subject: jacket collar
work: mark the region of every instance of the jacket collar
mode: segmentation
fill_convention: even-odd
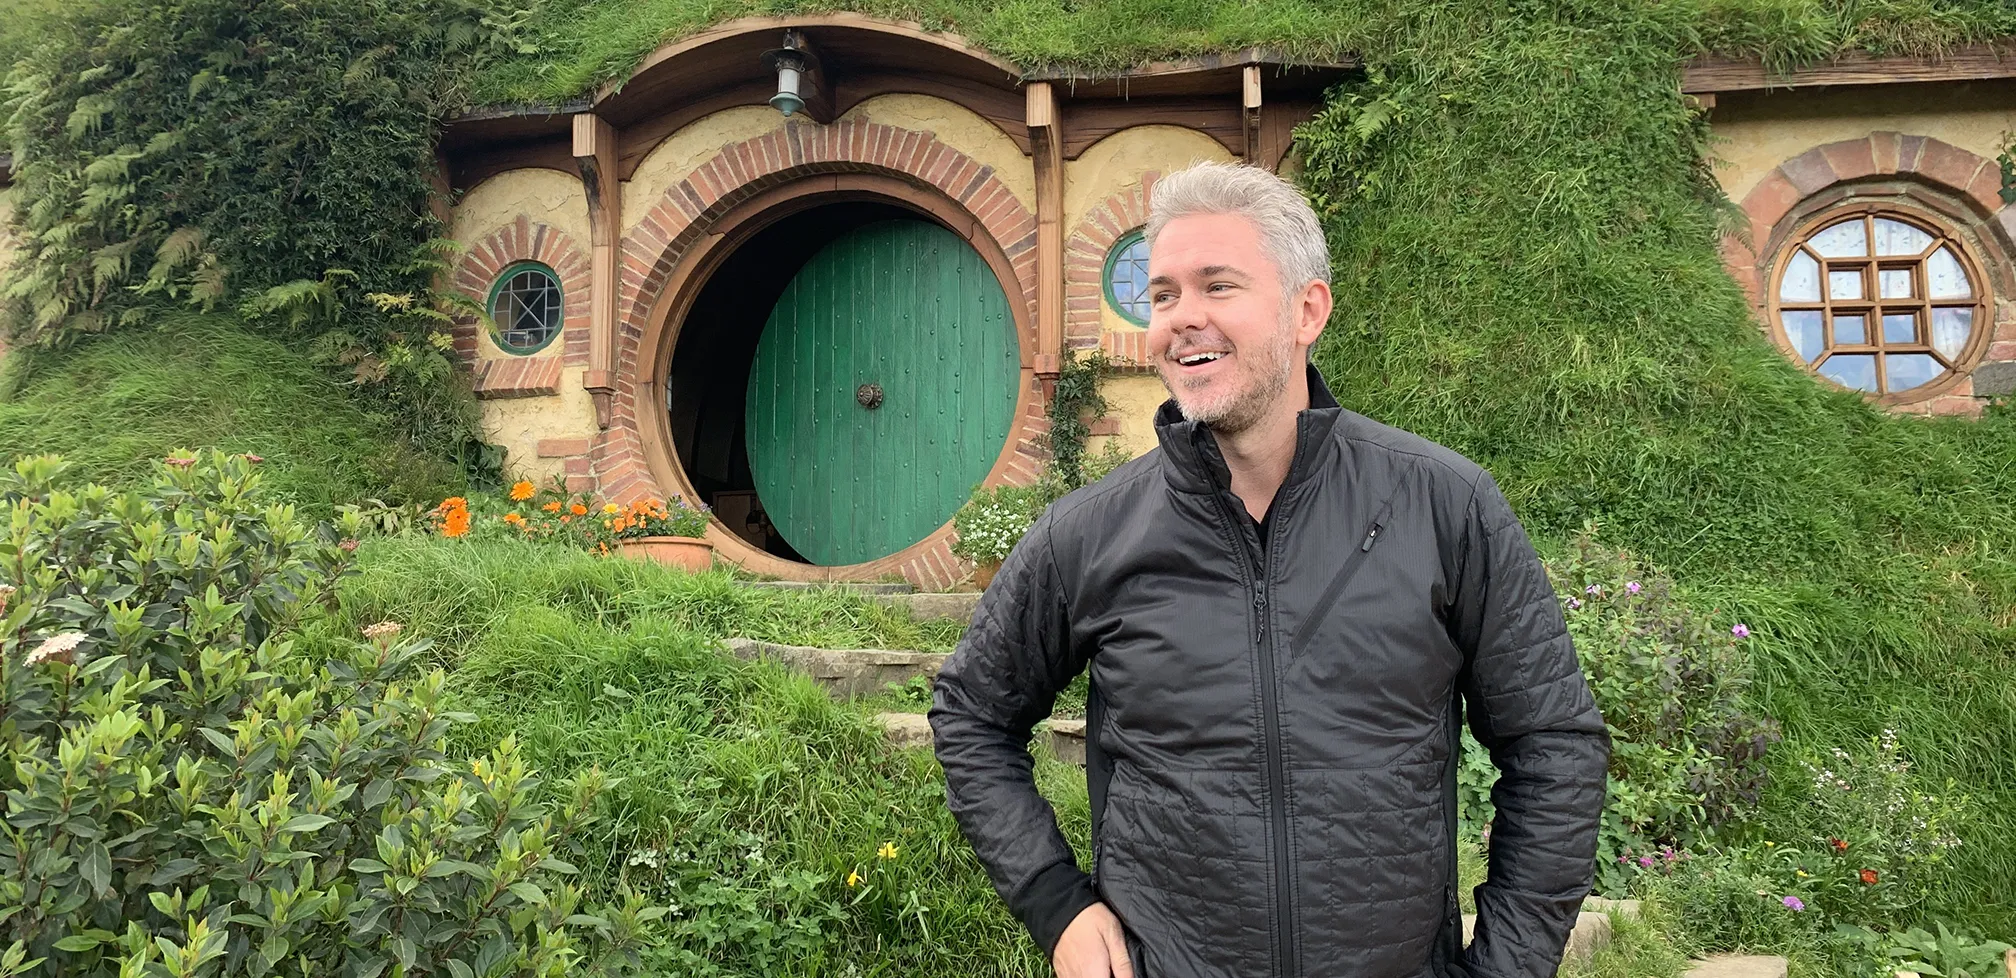
[[[1173,398],[1164,402],[1156,412],[1155,427],[1164,455],[1163,471],[1169,484],[1178,491],[1194,493],[1216,493],[1230,490],[1229,471],[1215,438],[1205,425],[1185,419]],[[1312,363],[1305,370],[1311,406],[1297,414],[1295,455],[1284,487],[1298,483],[1318,466],[1332,430],[1343,411]]]

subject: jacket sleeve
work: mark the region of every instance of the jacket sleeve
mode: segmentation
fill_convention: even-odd
[[[937,758],[945,771],[949,807],[1003,899],[1049,956],[1069,921],[1099,898],[1058,827],[1053,809],[1037,792],[1028,746],[1034,725],[1050,714],[1056,696],[1086,665],[1072,647],[1063,583],[1051,544],[1051,521],[1046,513],[1013,549],[980,601],[969,629],[936,678],[930,716]]]
[[[1488,879],[1474,892],[1478,911],[1474,938],[1463,959],[1472,978],[1546,978],[1555,974],[1567,939],[1593,882],[1595,852],[1605,793],[1609,739],[1574,652],[1555,594],[1526,534],[1493,481],[1485,474],[1476,485],[1467,517],[1451,631],[1468,659],[1463,689],[1472,733],[1488,749],[1500,775],[1491,793],[1496,814],[1490,831]]]

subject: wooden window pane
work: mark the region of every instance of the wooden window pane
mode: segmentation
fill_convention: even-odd
[[[1816,310],[1789,310],[1782,313],[1781,320],[1788,339],[1795,352],[1803,362],[1810,363],[1821,354],[1825,346],[1823,332],[1823,314]]]
[[[1812,256],[1803,251],[1797,251],[1788,262],[1781,286],[1780,296],[1782,300],[1794,302],[1820,302],[1819,264]]]
[[[1946,247],[1941,247],[1930,255],[1926,262],[1929,295],[1934,299],[1965,298],[1973,294],[1965,270],[1954,254]]]
[[[1837,316],[1834,320],[1834,345],[1860,345],[1868,342],[1865,317],[1858,315],[1852,316]]]
[[[1943,367],[1929,354],[1890,354],[1885,356],[1886,384],[1888,390],[1894,392],[1911,389],[1932,381],[1945,372]]]
[[[1879,272],[1879,297],[1887,299],[1913,297],[1913,278],[1911,269],[1902,269],[1884,269]]]
[[[1828,274],[1829,286],[1829,298],[1836,300],[1857,300],[1863,298],[1863,273],[1859,268],[1848,270],[1830,270]]]
[[[1865,257],[1868,253],[1866,230],[1862,218],[1858,216],[1828,227],[1811,238],[1808,245],[1824,258]]]
[[[1882,326],[1883,340],[1885,344],[1909,345],[1918,343],[1917,316],[1912,313],[1887,313],[1882,318]]]
[[[1932,236],[1917,227],[1896,220],[1885,218],[1874,219],[1875,254],[1883,256],[1914,255],[1922,254],[1933,242]]]
[[[1972,336],[1974,309],[1970,307],[1955,308],[1938,308],[1933,311],[1932,332],[1932,344],[1939,353],[1950,361],[1958,358],[1967,347]]]
[[[1819,368],[1819,372],[1825,377],[1844,387],[1854,390],[1872,392],[1877,391],[1875,356],[1866,354],[1848,355],[1837,354],[1828,358]]]

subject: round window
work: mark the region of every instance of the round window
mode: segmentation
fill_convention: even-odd
[[[557,277],[550,268],[536,263],[522,262],[506,268],[493,286],[488,305],[490,315],[496,327],[494,337],[501,348],[513,354],[530,354],[544,348],[560,332],[563,322],[563,296]]]
[[[1122,317],[1138,325],[1147,325],[1151,306],[1148,290],[1148,249],[1142,232],[1137,229],[1124,234],[1114,245],[1107,256],[1104,273],[1105,290],[1108,302]]]
[[[1803,365],[1834,384],[1896,402],[1930,395],[1978,356],[1987,316],[1986,280],[1959,240],[1927,218],[1895,211],[1863,209],[1829,214],[1809,224],[1805,235],[1795,239],[1778,264],[1773,291],[1773,321],[1780,341]]]

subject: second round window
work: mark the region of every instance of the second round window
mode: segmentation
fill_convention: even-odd
[[[1137,229],[1124,234],[1109,251],[1104,272],[1104,279],[1107,301],[1123,318],[1137,325],[1147,325],[1152,302],[1148,294],[1148,249],[1142,232]]]
[[[1928,394],[1972,361],[1985,325],[1985,278],[1958,238],[1928,219],[1900,211],[1863,209],[1833,213],[1810,223],[1806,233],[1793,241],[1778,264],[1773,287],[1773,325],[1783,345],[1808,369],[1838,386],[1897,401]]]
[[[543,348],[561,331],[564,320],[563,295],[557,277],[550,268],[534,262],[521,262],[506,269],[492,287],[488,311],[496,326],[495,340],[502,349],[513,354],[531,354]]]

